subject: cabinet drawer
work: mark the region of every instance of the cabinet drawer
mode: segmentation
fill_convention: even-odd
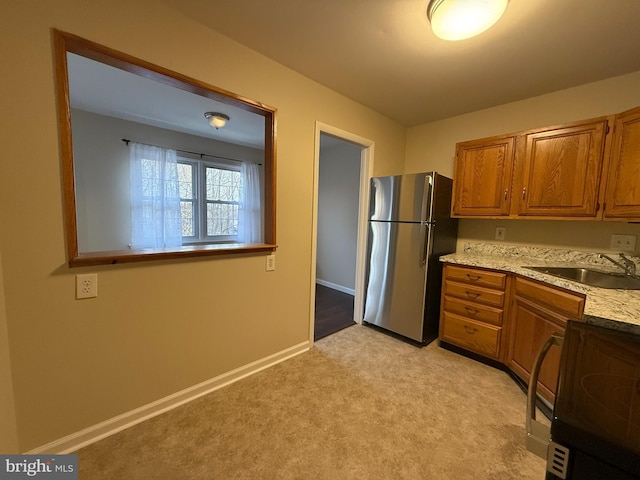
[[[552,310],[566,314],[570,318],[580,319],[583,313],[585,300],[584,296],[566,291],[557,287],[548,286],[517,276],[515,283],[515,292],[516,296],[522,297],[533,300],[538,304],[542,304],[551,308]]]
[[[445,296],[444,299],[443,310],[469,318],[477,321],[489,323],[497,326],[501,326],[503,321],[503,310],[501,309],[482,305],[453,297]]]
[[[504,289],[506,285],[507,274],[503,273],[482,270],[472,268],[447,265],[445,273],[446,278],[469,283],[480,286],[493,288]]]
[[[452,281],[447,279],[445,282],[445,294],[465,299],[471,301],[494,306],[502,307],[504,303],[505,292],[503,291],[494,290],[473,285]]]
[[[499,347],[501,332],[502,328],[491,325],[485,324],[470,320],[448,312],[443,312],[442,340],[448,341],[459,346],[492,358],[497,358],[499,353]]]

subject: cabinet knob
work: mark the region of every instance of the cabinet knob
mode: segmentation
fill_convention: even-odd
[[[465,305],[465,309],[469,315],[476,315],[479,311],[476,309],[466,306]]]
[[[480,296],[481,294],[482,293],[475,292],[465,291],[466,295],[469,297],[474,299]]]
[[[467,274],[467,278],[471,281],[477,281],[481,279],[483,277],[479,275],[477,275]]]

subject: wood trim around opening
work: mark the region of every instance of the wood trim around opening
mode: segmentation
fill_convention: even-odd
[[[267,105],[236,94],[85,39],[56,29],[52,29],[54,50],[57,101],[60,142],[61,164],[67,258],[69,267],[113,264],[209,256],[262,253],[276,250],[276,109]],[[67,57],[68,51],[120,69],[220,102],[263,116],[265,120],[264,177],[264,244],[212,244],[159,249],[127,250],[79,253],[78,247],[73,149]]]

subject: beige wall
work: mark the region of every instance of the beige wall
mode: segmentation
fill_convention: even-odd
[[[0,257],[0,452],[5,454],[10,453],[18,453],[18,448],[15,418],[15,412],[9,350],[7,335],[5,304],[2,270],[2,261]]]
[[[15,1],[5,2],[0,28],[3,64],[12,66],[2,77],[3,114],[0,119],[4,150],[0,164],[0,242],[2,249],[6,313],[20,451],[26,451],[248,363],[306,341],[309,336],[314,135],[316,120],[375,141],[374,172],[381,175],[403,172],[405,129],[400,125],[321,86],[173,11],[168,5],[150,0],[130,1],[118,0],[31,2]],[[277,272],[265,273],[263,255],[73,269],[66,267],[58,138],[54,90],[51,27],[59,28],[278,108],[277,165]],[[99,298],[80,301],[74,300],[74,274],[98,271]]]
[[[640,105],[640,71],[635,73],[560,91],[411,128],[407,131],[406,160],[405,169],[407,173],[429,170],[436,170],[448,176],[453,175],[453,160],[456,142],[568,122],[617,113]],[[468,240],[493,241],[496,226],[507,227],[505,242],[516,244],[525,243],[551,247],[604,251],[609,250],[610,237],[611,233],[626,233],[640,236],[640,225],[602,222],[528,221],[512,220],[460,220],[458,250]],[[640,250],[640,238],[636,249]]]

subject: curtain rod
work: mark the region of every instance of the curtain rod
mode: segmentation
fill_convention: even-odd
[[[206,156],[207,157],[217,158],[232,161],[234,161],[239,163],[243,163],[243,161],[232,158],[214,155],[203,153],[190,151],[179,149],[174,149],[178,152],[186,153],[200,156],[201,159]],[[157,146],[163,148],[172,148],[170,147],[166,147],[158,145],[154,145],[141,142],[134,142],[139,143],[150,146]],[[133,140],[122,138],[121,140],[128,145]],[[262,163],[258,163],[257,165],[262,166]]]

